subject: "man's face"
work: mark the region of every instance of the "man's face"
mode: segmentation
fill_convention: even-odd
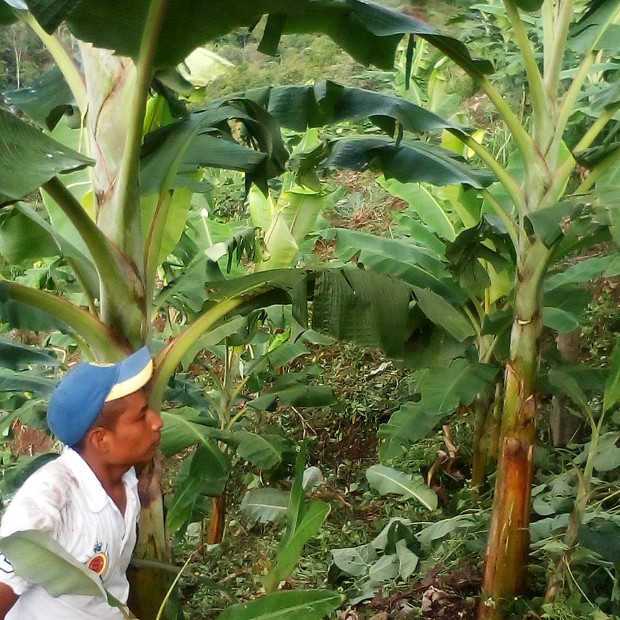
[[[146,394],[143,389],[118,400],[122,400],[123,411],[118,415],[113,430],[106,429],[105,446],[105,459],[109,465],[117,465],[130,466],[145,463],[152,459],[160,442],[161,432],[163,424],[159,413],[149,408]]]

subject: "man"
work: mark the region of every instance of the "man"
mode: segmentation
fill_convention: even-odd
[[[149,408],[146,389],[154,369],[148,349],[145,347],[117,364],[103,365],[82,363],[73,368],[57,386],[50,399],[47,415],[49,428],[66,447],[58,458],[42,467],[27,479],[7,508],[0,527],[0,536],[6,536],[17,531],[40,530],[50,535],[74,558],[102,580],[103,586],[120,601],[126,602],[129,590],[126,572],[136,541],[136,527],[140,509],[134,465],[147,462],[155,455],[163,425],[159,414]],[[50,596],[43,588],[30,583],[16,574],[7,559],[0,555],[0,620],[35,620],[122,619],[122,614],[101,598],[79,595]]]

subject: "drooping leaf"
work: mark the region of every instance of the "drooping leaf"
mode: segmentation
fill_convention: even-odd
[[[283,452],[291,449],[291,443],[279,435],[267,434],[260,435],[246,431],[238,431],[234,433],[233,438],[238,444],[237,449],[237,453],[240,457],[249,461],[261,469],[267,470],[272,469],[281,463]]]
[[[18,19],[11,7],[7,4],[3,2],[0,2],[0,26],[5,26],[9,25],[13,23]]]
[[[419,214],[422,221],[438,236],[449,241],[454,241],[456,234],[455,227],[441,201],[435,196],[422,184],[402,183],[394,179],[385,179],[379,183],[389,193],[406,201],[415,212]]]
[[[269,487],[254,489],[249,490],[245,495],[242,501],[240,509],[251,521],[261,523],[277,522],[285,518],[288,509],[289,497],[289,493],[281,490]]]
[[[389,275],[419,287],[428,288],[453,301],[463,301],[465,298],[451,278],[445,264],[440,261],[434,252],[410,239],[390,239],[360,231],[341,229],[334,229],[324,235],[328,237],[335,236],[337,256],[346,262],[355,257],[357,263],[375,271]]]
[[[6,556],[13,566],[17,575],[31,583],[41,586],[52,596],[57,597],[66,594],[75,594],[106,599],[106,593],[101,583],[89,570],[79,563],[45,532],[37,530],[25,530],[0,539],[0,551]]]
[[[179,63],[196,47],[238,28],[253,25],[267,12],[270,16],[260,48],[264,53],[275,53],[281,34],[289,32],[326,33],[358,61],[387,69],[392,68],[395,53],[402,36],[412,34],[423,37],[474,76],[492,72],[490,62],[472,59],[463,43],[436,30],[427,24],[403,13],[362,0],[329,1],[318,5],[307,0],[302,0],[293,4],[278,0],[266,0],[250,3],[240,0],[229,2],[217,0],[206,5],[196,4],[189,0],[179,0],[169,7],[160,36],[155,62],[158,67],[173,66]],[[77,37],[100,47],[116,50],[119,54],[136,58],[148,6],[147,0],[136,0],[128,7],[116,0],[101,3],[96,0],[83,0],[67,15],[70,28]],[[72,8],[72,0],[42,0],[48,4],[68,10]],[[63,16],[63,11],[57,10],[54,21]]]
[[[588,410],[588,399],[575,377],[565,372],[558,368],[554,368],[550,370],[547,378],[550,385],[555,389],[557,394],[567,396],[583,411]]]
[[[218,616],[216,620],[281,620],[285,618],[294,618],[298,620],[321,620],[340,606],[344,599],[343,595],[337,592],[318,590],[303,590],[297,591],[293,590],[273,593],[247,603],[243,603],[231,606]]]
[[[569,218],[577,209],[579,205],[576,201],[568,200],[560,203],[554,206],[534,211],[527,215],[536,233],[548,247],[549,247],[561,237],[563,233],[561,226],[565,218]]]
[[[0,108],[0,194],[16,200],[35,190],[53,177],[61,173],[77,170],[92,164],[92,160],[66,147],[4,110]]]
[[[44,396],[48,396],[52,392],[56,385],[56,381],[41,376],[37,372],[23,371],[14,371],[7,368],[0,368],[0,392],[30,392]]]
[[[421,404],[425,407],[438,413],[454,411],[460,405],[470,405],[477,394],[487,389],[498,373],[498,368],[488,364],[481,364],[460,358],[453,361],[447,368],[439,369],[430,369],[424,373],[419,383],[419,388],[421,395]]]
[[[409,499],[415,499],[421,503],[429,510],[434,510],[437,506],[437,494],[425,484],[421,476],[413,477],[392,468],[381,465],[375,465],[366,470],[366,476],[371,487],[376,490],[382,495],[392,494],[396,494]]]
[[[616,563],[620,562],[620,526],[615,522],[606,519],[596,518],[586,524],[581,525],[579,529],[578,536],[579,542],[584,546],[598,553],[605,561]]]
[[[401,453],[403,447],[428,435],[446,416],[450,414],[460,405],[469,405],[477,394],[488,389],[498,372],[496,367],[472,362],[460,358],[452,361],[450,365],[444,368],[435,368],[423,369],[418,379],[418,389],[422,398],[417,402],[404,404],[398,411],[394,413],[387,424],[380,425],[379,434],[381,441],[381,461],[388,461]]]
[[[246,92],[247,97],[255,100],[268,110],[282,126],[302,132],[309,128],[320,127],[345,121],[354,121],[368,118],[380,128],[390,135],[394,134],[397,122],[404,130],[418,133],[450,128],[461,129],[458,125],[443,119],[403,98],[379,93],[364,89],[344,86],[329,80],[317,82],[313,85],[267,87]]]
[[[173,185],[184,184],[201,167],[212,167],[243,171],[255,177],[265,180],[281,173],[288,158],[288,153],[283,142],[279,127],[271,115],[253,101],[239,97],[234,99],[214,103],[203,109],[197,110],[184,118],[148,134],[145,138],[142,154],[141,185],[144,193],[160,191],[162,183],[172,175]],[[237,121],[243,124],[247,136],[246,141],[251,141],[258,146],[258,151],[243,145],[232,139],[227,121]]]
[[[53,354],[42,348],[23,345],[12,341],[7,338],[0,337],[0,367],[18,371],[31,365],[42,365],[54,367],[59,365],[59,362]]]
[[[329,167],[359,171],[370,169],[380,172],[388,179],[395,179],[403,183],[414,182],[425,182],[440,186],[462,184],[477,188],[483,188],[493,183],[495,177],[486,171],[474,169],[453,153],[444,149],[424,142],[404,140],[398,145],[386,138],[376,137],[361,137],[337,140],[329,143],[329,153],[324,163]]]
[[[615,0],[602,0],[592,2],[586,11],[572,28],[568,40],[570,47],[579,53],[584,53],[590,50],[617,50],[617,43],[618,27],[615,23],[618,15],[618,6]]]
[[[63,256],[73,269],[79,281],[88,293],[91,299],[99,298],[99,279],[94,265],[91,258],[84,254],[61,234],[57,227],[47,222],[30,207],[20,202],[11,211],[0,215],[0,254],[10,262],[18,264],[28,259],[35,260],[49,256]]]
[[[571,284],[582,284],[600,276],[609,277],[614,277],[620,274],[620,254],[610,254],[605,256],[598,256],[581,260],[564,271],[559,273],[548,276],[545,280],[545,291],[551,291],[561,286]]]
[[[578,328],[581,324],[584,318],[588,305],[592,298],[591,293],[583,287],[572,285],[565,285],[546,291],[544,295],[543,322],[546,327],[549,327],[560,333],[568,333]]]
[[[410,291],[408,286],[396,280],[370,272],[364,272],[358,269],[345,269],[343,270],[327,270],[320,273],[315,284],[313,311],[313,327],[319,331],[324,331],[339,339],[352,341],[362,345],[380,347],[390,356],[402,356],[404,344],[409,337],[409,307]]]
[[[382,462],[388,462],[402,453],[405,446],[428,436],[446,414],[437,414],[423,407],[418,403],[405,403],[391,416],[389,422],[381,425],[378,433],[380,440],[380,458]]]
[[[226,441],[235,444],[232,434],[222,431],[213,426],[214,420],[189,407],[181,408],[160,412],[164,423],[162,432],[161,447],[163,453],[169,456],[175,454],[192,445],[198,444],[209,448],[211,439]]]
[[[71,111],[74,103],[74,97],[61,72],[58,68],[54,67],[32,83],[28,87],[2,92],[2,97],[8,105],[18,109],[39,125],[50,130],[54,128],[64,113]]]
[[[471,323],[466,316],[442,297],[431,290],[414,287],[415,294],[418,304],[424,313],[431,321],[445,329],[451,336],[461,342],[475,335],[475,331]]]
[[[166,526],[169,533],[174,533],[190,522],[200,498],[204,496],[219,496],[224,492],[230,471],[230,463],[225,454],[220,450],[215,442],[210,441],[206,444],[201,444],[190,458],[185,460],[177,477],[175,487],[175,494],[166,516]]]

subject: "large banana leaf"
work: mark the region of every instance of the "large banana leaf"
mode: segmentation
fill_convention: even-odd
[[[341,593],[324,590],[292,590],[290,591],[276,592],[249,602],[231,606],[218,616],[216,620],[282,620],[286,618],[295,618],[295,620],[321,620],[341,605],[345,598]]]
[[[13,534],[0,540],[0,551],[9,559],[17,574],[31,583],[41,586],[51,595],[56,597],[65,594],[73,594],[106,598],[106,593],[100,581],[87,569],[72,557],[56,542],[43,531],[28,530]]]
[[[423,369],[415,373],[416,384],[421,396],[419,401],[405,404],[393,414],[388,423],[381,426],[379,432],[381,444],[380,452],[382,461],[390,460],[401,453],[403,446],[425,437],[448,415],[452,413],[461,405],[470,405],[478,393],[488,390],[498,371],[497,367],[473,362],[458,357],[448,367]]]
[[[430,249],[416,243],[414,239],[389,239],[359,231],[343,229],[335,229],[328,232],[328,236],[334,236],[336,240],[336,253],[341,260],[348,261],[355,257],[356,262],[374,271],[392,276],[412,285],[430,289],[454,302],[461,303],[467,298],[450,276],[446,266]]]
[[[176,183],[186,182],[199,167],[213,167],[244,171],[253,177],[270,178],[282,172],[288,158],[279,127],[271,115],[255,102],[245,98],[238,98],[214,104],[194,112],[187,117],[148,134],[145,139],[142,153],[141,190],[146,194],[161,190],[163,184],[176,177]],[[234,141],[230,135],[228,121],[237,121],[243,124],[247,138],[257,144],[259,150],[248,148]]]
[[[52,354],[41,348],[28,346],[17,343],[5,338],[0,338],[0,367],[15,370],[19,370],[32,365],[58,366],[59,362]]]
[[[257,101],[283,126],[298,131],[304,131],[309,128],[368,118],[379,127],[391,135],[395,132],[397,123],[406,131],[423,132],[460,127],[414,104],[406,99],[359,88],[346,87],[328,80],[318,82],[313,85],[297,85],[262,88],[249,91],[246,96]]]
[[[0,195],[16,200],[36,190],[44,183],[59,174],[76,170],[92,164],[92,160],[62,145],[0,107]]]
[[[436,493],[424,483],[423,477],[419,476],[413,477],[395,469],[379,464],[370,467],[366,472],[366,477],[370,486],[382,495],[395,494],[408,499],[414,499],[420,502],[428,510],[433,510],[437,508],[438,500]]]
[[[60,69],[54,67],[37,79],[27,87],[3,92],[2,96],[7,104],[18,109],[44,128],[53,129],[64,113],[71,110],[74,103],[74,98],[69,87],[63,77]]]
[[[66,258],[92,300],[99,297],[99,280],[91,258],[86,256],[37,213],[32,209],[24,204],[18,204],[8,213],[4,217],[0,217],[0,255],[4,256],[9,262],[17,264],[25,260],[39,260],[43,257],[50,256],[62,256]]]
[[[270,487],[265,487],[249,490],[244,497],[241,504],[240,509],[252,522],[265,523],[270,523],[278,521],[284,518],[287,513],[290,493],[282,490]]]
[[[408,203],[413,211],[417,213],[422,221],[427,226],[438,236],[449,241],[455,241],[457,230],[444,202],[435,194],[422,184],[402,183],[394,179],[383,179],[378,182],[389,193],[400,198]]]
[[[170,2],[160,36],[155,62],[158,67],[177,65],[196,47],[238,28],[256,24],[264,14],[270,14],[261,48],[263,52],[274,53],[282,32],[314,32],[327,34],[358,61],[388,69],[392,68],[396,50],[403,35],[417,35],[427,40],[469,72],[477,75],[492,72],[490,62],[472,59],[463,43],[410,16],[364,0],[329,0],[319,3],[308,0],[293,2],[286,0],[212,0],[208,3],[196,0],[175,0]],[[149,0],[134,0],[130,3],[119,0],[80,0],[30,0],[28,4],[43,22],[49,33],[64,17],[77,37],[96,46],[114,50],[121,55],[137,57]],[[45,14],[39,8],[39,4],[45,6]]]
[[[577,23],[573,25],[570,33],[569,42],[570,46],[578,52],[583,53],[589,50],[608,50],[614,53],[618,48],[618,37],[620,33],[620,28],[617,24],[618,12],[620,8],[615,0],[595,0],[589,4],[588,8]]]
[[[325,161],[326,166],[362,171],[370,168],[382,172],[387,179],[394,178],[402,182],[427,182],[438,186],[462,184],[477,188],[483,188],[494,182],[494,176],[487,171],[474,169],[467,165],[463,159],[442,148],[421,141],[403,141],[397,144],[387,138],[375,137],[359,137],[334,141],[329,144],[329,153]]]
[[[319,331],[323,331],[339,339],[351,341],[365,346],[382,348],[388,356],[401,357],[404,352],[404,346],[412,329],[409,319],[410,288],[404,283],[373,272],[368,272],[355,269],[327,270],[319,274],[315,284],[313,310],[313,328]]]

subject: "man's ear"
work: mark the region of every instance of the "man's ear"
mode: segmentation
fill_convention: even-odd
[[[105,428],[98,426],[89,430],[86,438],[86,442],[99,453],[106,453],[108,450],[108,432]]]

